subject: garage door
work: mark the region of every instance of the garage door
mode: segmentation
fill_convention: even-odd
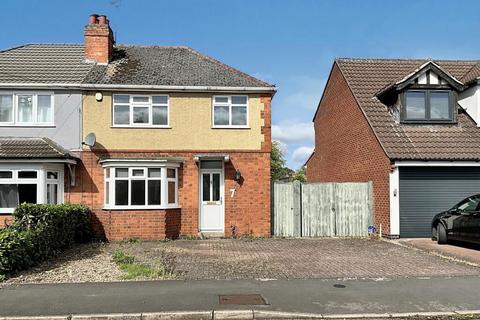
[[[442,211],[449,209],[457,203],[468,196],[480,193],[480,168],[474,167],[431,167],[427,168],[411,167],[402,167],[399,169],[400,179],[399,191],[400,199],[400,236],[404,238],[409,237],[430,237],[431,233],[430,229],[431,221],[434,215]]]

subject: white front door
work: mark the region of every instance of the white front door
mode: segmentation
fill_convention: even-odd
[[[223,170],[215,169],[205,169],[200,171],[200,231],[223,232],[224,230],[224,185]]]

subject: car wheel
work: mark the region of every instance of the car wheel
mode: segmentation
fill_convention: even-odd
[[[440,244],[446,244],[448,241],[447,236],[447,232],[443,224],[439,223],[437,226],[437,243]]]
[[[432,240],[435,241],[437,240],[437,226],[436,224],[433,228],[432,226]]]

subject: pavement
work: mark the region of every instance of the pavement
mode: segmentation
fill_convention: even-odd
[[[480,301],[479,297],[480,277],[475,276],[465,277],[425,277],[386,279],[337,279],[323,280],[319,279],[299,280],[248,280],[162,281],[66,284],[9,285],[0,289],[0,316],[45,316],[83,314],[140,313],[178,311],[191,312],[216,310],[216,312],[242,310],[249,312],[276,312],[303,313],[321,315],[336,315],[444,312],[480,310]],[[260,294],[268,305],[220,305],[219,295],[228,295],[243,294]]]
[[[440,255],[453,258],[459,260],[465,261],[476,265],[480,265],[480,245],[461,242],[449,242],[449,244],[439,245],[437,242],[427,238],[416,238],[414,239],[406,239],[398,240],[400,243],[412,246],[417,248],[428,252],[432,252]]]

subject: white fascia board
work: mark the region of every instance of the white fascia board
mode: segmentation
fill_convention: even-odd
[[[395,161],[394,164],[395,167],[399,166],[420,167],[475,167],[480,166],[480,161],[435,161],[431,160],[433,161]]]

